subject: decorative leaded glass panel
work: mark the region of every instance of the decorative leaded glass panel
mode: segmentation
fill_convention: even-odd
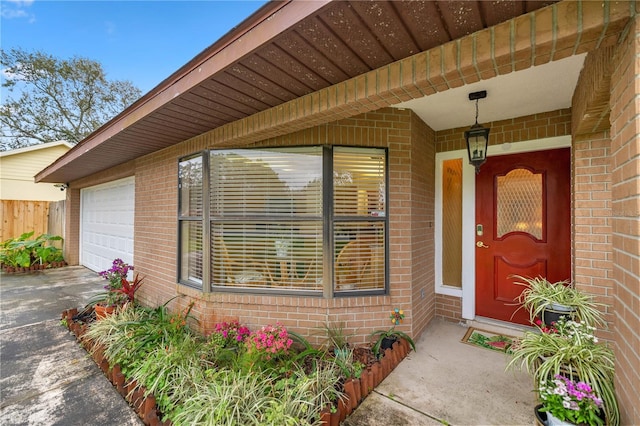
[[[538,239],[542,239],[543,209],[543,199],[542,174],[534,173],[525,169],[514,169],[506,175],[497,178],[497,237],[499,238],[511,232],[521,232],[528,233]]]

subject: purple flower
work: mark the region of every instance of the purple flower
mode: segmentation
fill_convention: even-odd
[[[576,386],[578,390],[582,391],[583,392],[588,393],[592,392],[592,390],[588,383],[583,382],[579,382]]]
[[[577,424],[583,422],[585,416],[592,416],[597,414],[602,406],[602,401],[595,393],[591,386],[587,383],[579,381],[577,383],[561,375],[556,375],[553,380],[549,381],[546,386],[542,386],[539,391],[541,399],[543,402],[543,411],[546,411],[563,420]]]

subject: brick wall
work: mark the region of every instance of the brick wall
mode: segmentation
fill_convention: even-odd
[[[479,123],[490,128],[489,147],[496,146],[506,143],[512,143],[558,136],[570,135],[571,129],[571,109],[562,109],[546,112],[515,118],[487,123]],[[468,130],[468,126],[436,132],[436,152],[443,152],[457,150],[466,150],[466,143],[464,139],[464,131]],[[489,155],[491,148],[488,149]]]
[[[75,265],[79,264],[79,243],[80,221],[80,189],[76,188],[72,185],[66,189],[65,223],[64,242],[64,256],[67,263],[71,265]]]
[[[610,107],[609,102],[611,78],[611,72],[613,68],[613,58],[614,46],[607,46],[588,53],[581,71],[578,82],[572,97],[572,133],[574,137],[578,135],[588,135],[609,130]]]
[[[139,159],[136,164],[135,191],[134,255],[136,271],[147,278],[140,294],[142,302],[149,306],[157,306],[166,302],[174,296],[177,276],[177,232],[178,190],[177,186],[178,176],[178,149],[173,147]],[[173,303],[182,308],[189,302],[177,300]]]
[[[573,280],[577,288],[596,296],[596,301],[605,305],[602,310],[608,323],[612,325],[613,293],[612,268],[612,243],[610,145],[608,131],[599,134],[585,135],[575,138],[572,146],[573,178],[572,198],[573,207],[572,224]],[[612,327],[609,331],[599,330],[600,337],[612,339]]]
[[[596,296],[596,301],[603,304],[602,311],[609,326],[608,330],[598,330],[599,336],[609,340],[613,340],[613,299],[614,291],[612,241],[611,166],[611,141],[609,131],[610,104],[609,96],[614,47],[603,47],[587,54],[572,99],[572,203],[573,277],[576,287]]]
[[[135,270],[145,277],[146,282],[140,291],[141,302],[155,307],[178,295],[168,306],[173,310],[184,309],[192,299],[195,303],[191,313],[200,320],[199,327],[206,332],[218,321],[236,319],[253,328],[278,321],[298,332],[311,336],[312,342],[318,343],[320,339],[318,328],[328,321],[345,321],[345,333],[354,334],[353,343],[364,343],[373,329],[390,328],[389,316],[392,309],[399,308],[405,310],[406,320],[399,328],[415,336],[422,331],[435,312],[435,301],[433,293],[433,195],[434,133],[412,111],[388,108],[263,141],[253,146],[275,146],[328,144],[358,146],[387,147],[389,152],[389,245],[390,295],[326,299],[318,297],[306,297],[228,293],[204,293],[176,283],[177,253],[177,169],[179,158],[217,145],[211,133],[138,159],[135,163],[136,198],[135,231]],[[121,167],[73,183],[75,187],[88,186],[103,182],[111,171],[120,178],[123,171]],[[426,296],[420,297],[423,288]],[[131,163],[125,169],[131,171]]]
[[[444,319],[448,321],[458,322],[462,321],[462,299],[458,297],[448,295],[440,294],[436,294],[436,310],[437,316]]]
[[[435,181],[435,132],[416,116],[412,114],[411,127],[411,149],[409,159],[411,163],[411,189],[410,194],[411,216],[410,223],[411,249],[410,260],[412,269],[410,294],[412,307],[412,330],[414,335],[419,335],[435,315],[436,307],[434,265],[434,221]]]
[[[611,128],[611,167],[613,278],[615,283],[614,302],[614,322],[616,365],[616,387],[621,409],[621,424],[640,424],[640,406],[638,398],[640,390],[640,202],[640,108],[638,100],[640,93],[638,82],[640,78],[640,24],[636,17],[626,37],[617,47],[613,62],[615,66],[611,80],[611,112],[610,116]]]

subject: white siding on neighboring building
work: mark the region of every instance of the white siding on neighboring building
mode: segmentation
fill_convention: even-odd
[[[66,198],[66,193],[57,188],[51,183],[34,183],[34,176],[56,160],[70,149],[71,145],[65,142],[52,142],[4,152],[0,152],[0,199],[9,200],[59,201]]]

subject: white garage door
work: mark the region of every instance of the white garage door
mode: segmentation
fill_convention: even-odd
[[[133,264],[133,252],[135,184],[134,178],[131,177],[87,188],[81,190],[81,214],[80,263],[88,268],[98,272],[110,268],[114,259],[119,258],[129,264]]]

